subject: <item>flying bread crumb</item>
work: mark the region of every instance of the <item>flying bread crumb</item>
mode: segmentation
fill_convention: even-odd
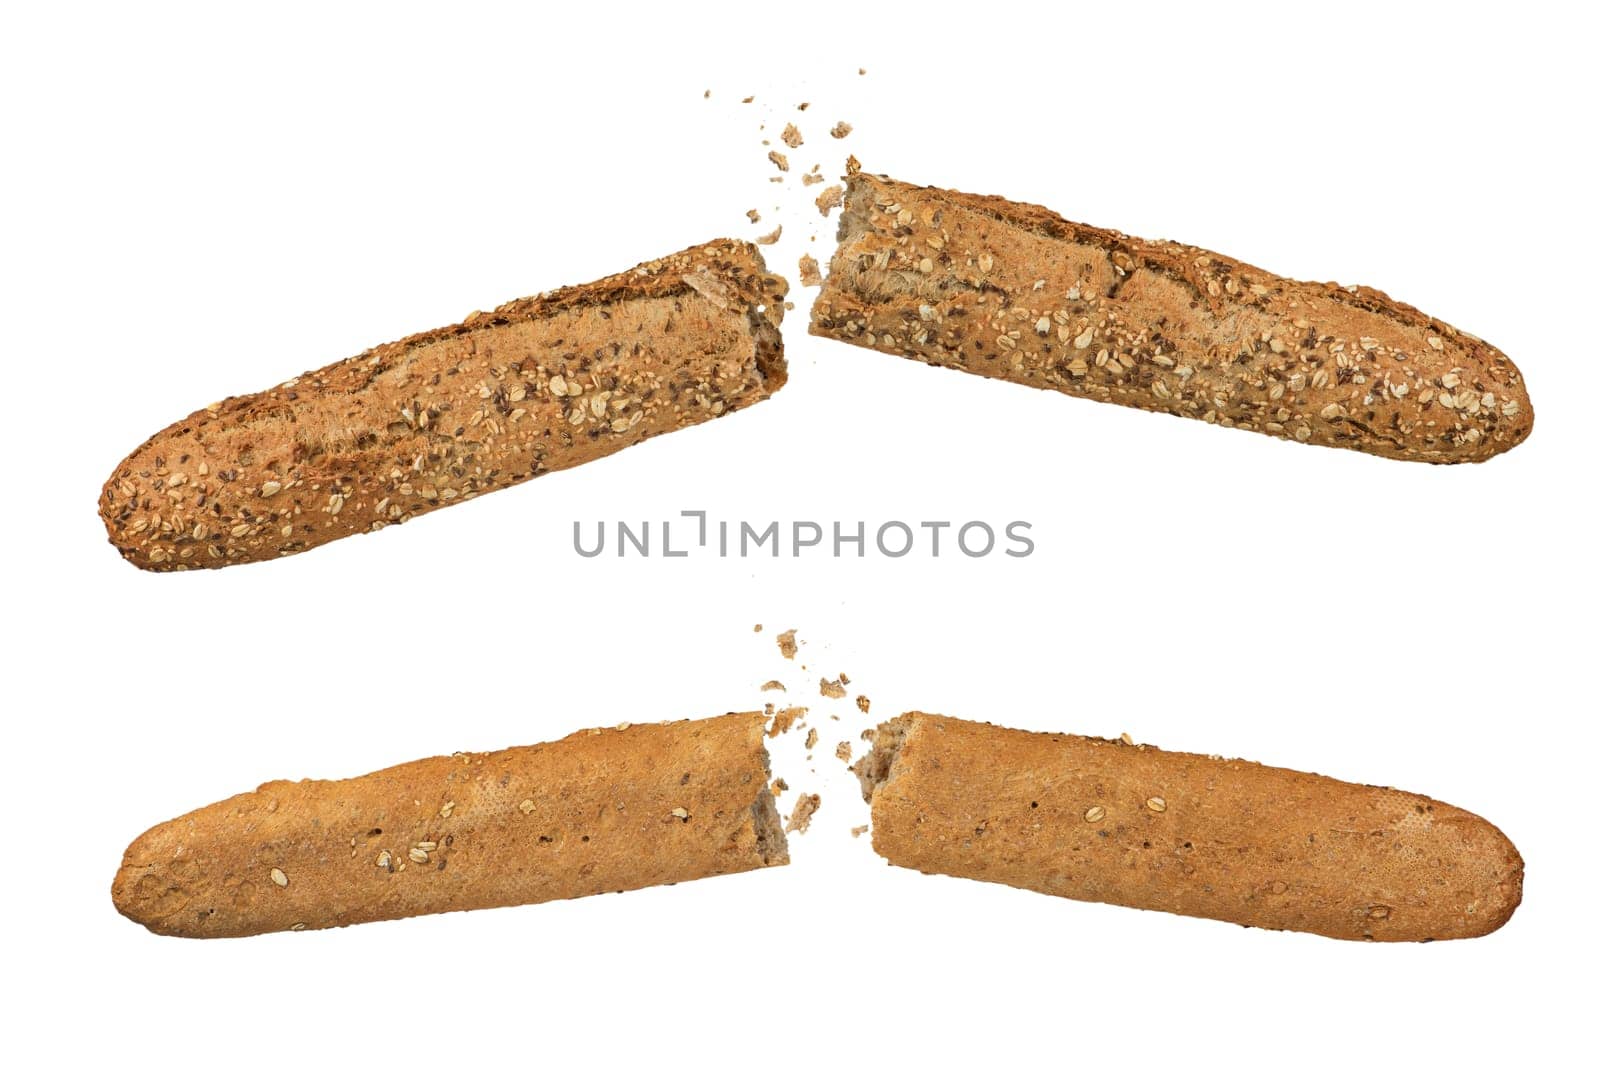
[[[858,695],[856,699],[856,703],[861,712],[865,715],[869,713],[871,703],[869,698],[865,695]]]
[[[864,76],[867,72],[866,68],[862,67],[863,68],[858,68],[858,75]]]
[[[770,150],[767,155],[768,159],[781,171],[785,172],[789,171],[789,162],[786,155],[775,150]]]
[[[776,636],[776,642],[780,651],[784,658],[793,660],[797,652],[796,629],[791,629]]]
[[[781,224],[770,233],[755,238],[755,243],[759,245],[771,245],[775,243],[780,239],[783,229]]]
[[[787,783],[781,776],[772,781],[769,788],[774,798],[778,797],[789,788]]]
[[[755,623],[753,627],[753,633],[760,633],[763,629],[763,624],[759,623]]]
[[[833,185],[824,190],[817,197],[815,201],[817,208],[824,217],[828,217],[832,209],[842,204],[844,191],[842,185]]]
[[[852,747],[850,741],[846,740],[838,743],[835,752],[837,758],[847,764],[851,763],[852,751]]]
[[[848,136],[852,132],[853,128],[848,122],[840,121],[830,130],[830,135],[836,139],[842,139]]]
[[[802,706],[790,706],[773,714],[766,732],[767,737],[775,737],[779,734],[787,733],[797,721],[803,718],[809,709]]]
[[[809,730],[804,743],[807,750],[814,748],[818,741],[819,736],[817,729],[813,727]]]
[[[711,95],[711,89],[706,89],[703,94],[703,98],[709,99]]]
[[[788,147],[792,149],[800,147],[803,143],[803,137],[801,133],[794,124],[790,123],[785,126],[780,138]]]
[[[756,97],[753,96],[748,96],[742,99],[741,103],[746,104],[752,103]]]
[[[843,672],[840,672],[838,679],[841,685],[847,686],[850,684],[850,680],[847,674]]]
[[[784,183],[784,178],[780,175],[769,177],[769,182],[776,183]]]
[[[860,161],[852,154],[847,157],[846,164],[846,176],[852,176],[859,174],[861,169]]]
[[[786,692],[786,687],[781,681],[774,679],[766,682],[760,687],[763,692],[776,690]]]
[[[814,173],[807,173],[802,176],[803,185],[808,186],[821,183],[826,180],[822,175]]]
[[[859,825],[851,829],[851,833],[852,837],[859,837],[870,829],[870,825]]]
[[[803,102],[797,105],[797,110],[802,111],[802,112],[808,109],[811,103],[807,102]]]
[[[839,681],[822,678],[819,685],[821,695],[831,699],[839,699],[846,696],[846,691]]]
[[[798,261],[799,275],[802,286],[807,287],[819,287],[822,282],[822,277],[817,259],[807,254],[801,256]]]
[[[821,797],[813,792],[799,796],[785,826],[785,833],[805,833],[808,829],[812,818],[821,805]]]
[[[745,213],[751,224],[759,223],[761,218],[759,211],[757,209],[751,208]]]

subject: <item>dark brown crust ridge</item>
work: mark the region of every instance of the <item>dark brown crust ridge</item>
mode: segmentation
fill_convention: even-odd
[[[1509,449],[1528,437],[1534,415],[1520,370],[1497,348],[1369,287],[1291,281],[1206,249],[1133,237],[1068,221],[1042,207],[857,174],[850,176],[838,247],[812,313],[810,333],[932,364],[1144,410],[1163,412],[1304,443],[1346,448],[1395,459],[1440,463],[1479,462]]]
[[[995,882],[1057,896],[1353,940],[1426,941],[1482,936],[1502,927],[1521,901],[1523,860],[1507,837],[1481,817],[1420,795],[1237,760],[1169,752],[1128,742],[1017,730],[912,712],[877,728],[873,750],[855,766],[872,809],[872,847],[892,864],[929,873]]]
[[[373,531],[747,407],[781,389],[787,373],[779,331],[787,283],[767,271],[758,250],[748,243],[720,239],[595,282],[510,302],[491,312],[384,345],[254,394],[227,399],[190,415],[150,438],[120,464],[102,489],[99,508],[111,542],[126,559],[144,569],[162,571],[220,567],[288,556],[352,534]]]

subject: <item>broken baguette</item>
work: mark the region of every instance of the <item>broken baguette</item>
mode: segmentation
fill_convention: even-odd
[[[873,848],[892,864],[921,871],[995,882],[1052,895],[1352,940],[1425,941],[1481,936],[1502,926],[1520,903],[1523,865],[1517,850],[1499,830],[1478,816],[1419,795],[1235,760],[1162,751],[1150,746],[1060,734],[1036,733],[912,712],[877,727],[871,751],[853,766],[871,806]]]
[[[744,242],[718,240],[592,283],[509,303],[460,323],[390,343],[263,391],[213,404],[156,434],[120,463],[101,493],[100,508],[111,542],[129,561],[146,570],[174,571],[270,560],[386,526],[560,469],[573,467],[667,432],[709,420],[763,400],[784,384],[786,372],[779,332],[787,283],[767,271],[758,250]]]
[[[1525,440],[1534,417],[1520,371],[1499,349],[1370,288],[1292,281],[1213,252],[1163,241],[1150,241],[1071,222],[1037,206],[909,184],[859,172],[850,176],[837,249],[812,312],[811,333],[933,364],[1069,394],[1254,431],[1297,442],[1346,448],[1390,458],[1443,464],[1483,461]]]
[[[788,863],[787,846],[767,779],[762,713],[738,713],[711,719],[582,731],[555,742],[487,753],[428,758],[348,780],[276,781],[149,829],[129,846],[111,889],[118,911],[158,934],[210,938],[340,926],[440,912],[516,905],[662,885]]]

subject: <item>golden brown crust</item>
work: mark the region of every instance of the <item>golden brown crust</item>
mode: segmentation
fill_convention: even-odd
[[[227,937],[338,926],[439,912],[523,904],[667,884],[787,863],[787,851],[767,781],[762,713],[741,713],[703,720],[580,731],[560,741],[493,752],[428,758],[347,780],[276,781],[151,828],[130,844],[111,889],[117,910],[156,933],[192,937]]]
[[[1038,206],[902,183],[879,175],[850,175],[838,249],[812,312],[811,333],[934,364],[1065,393],[1270,434],[1287,440],[1347,448],[1396,459],[1442,463],[1479,462],[1521,443],[1532,429],[1533,413],[1520,371],[1500,350],[1369,287],[1290,281],[1217,253],[1164,241],[1150,241],[1072,222]]]
[[[1472,813],[1414,794],[1235,760],[1168,752],[1120,741],[1022,731],[913,712],[880,726],[871,752],[855,766],[871,803],[874,849],[893,864],[926,872],[997,882],[1053,895],[1348,939],[1379,941],[1423,941],[1481,936],[1501,927],[1520,903],[1523,865],[1516,848],[1497,828]]]
[[[288,556],[348,535],[370,531],[556,470],[575,466],[654,436],[714,418],[764,399],[783,385],[786,374],[778,328],[787,284],[767,272],[758,250],[746,243],[721,239],[592,283],[515,301],[457,324],[389,343],[261,392],[213,404],[156,434],[120,463],[102,490],[99,507],[112,544],[137,567],[163,571],[218,567]]]

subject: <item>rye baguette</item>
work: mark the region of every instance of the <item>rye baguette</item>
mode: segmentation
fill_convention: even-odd
[[[1520,443],[1532,429],[1533,413],[1521,373],[1499,349],[1369,287],[1293,281],[1204,249],[1134,237],[1073,222],[1035,205],[924,187],[861,173],[850,176],[836,253],[812,311],[811,333],[935,365],[1092,399],[1255,431],[1294,442],[1347,448],[1388,458],[1446,464],[1483,461]]]
[[[787,284],[767,272],[758,250],[748,243],[720,239],[598,281],[519,300],[450,326],[389,343],[261,392],[212,404],[154,435],[120,463],[103,488],[99,507],[111,542],[126,559],[145,570],[174,571],[277,559],[356,533],[374,531],[504,487],[605,456],[654,436],[710,420],[763,400],[785,383],[786,371],[778,328]]]
[[[334,927],[441,912],[517,905],[660,885],[788,863],[787,847],[767,780],[763,714],[741,713],[711,719],[582,731],[556,742],[497,751],[428,758],[346,780],[276,781],[153,827],[130,844],[111,888],[119,912],[159,934],[203,938]]]
[[[1498,829],[1476,815],[1423,796],[1236,760],[1171,752],[1114,740],[1030,732],[912,712],[877,728],[873,749],[854,766],[871,806],[873,848],[892,864],[925,872],[996,882],[1057,896],[1353,940],[1425,941],[1483,936],[1501,927],[1520,903],[1523,865],[1516,848]]]

